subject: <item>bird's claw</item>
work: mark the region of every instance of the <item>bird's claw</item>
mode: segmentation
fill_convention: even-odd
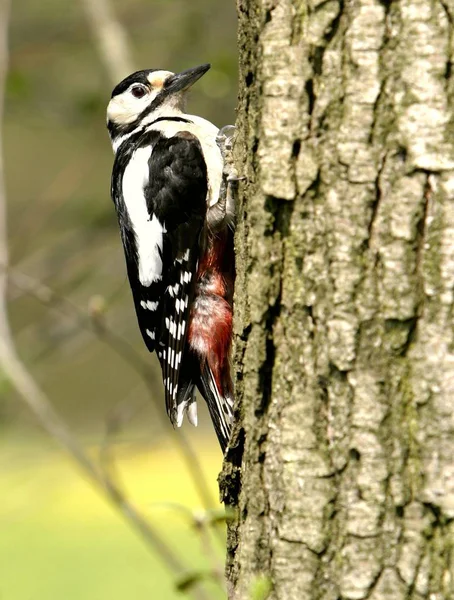
[[[221,227],[227,222],[229,226],[233,227],[235,216],[235,197],[237,182],[241,179],[238,175],[237,171],[234,165],[233,156],[234,137],[236,128],[232,125],[227,125],[219,130],[216,138],[216,142],[220,150],[223,161],[223,167],[222,178],[218,201],[215,205],[211,207],[209,217],[210,225],[214,231]]]

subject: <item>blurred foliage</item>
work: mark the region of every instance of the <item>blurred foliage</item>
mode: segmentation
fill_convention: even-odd
[[[163,509],[162,501],[184,502],[187,507],[199,507],[199,500],[178,456],[170,448],[145,448],[137,443],[121,444],[116,450],[117,467],[127,490],[143,508],[151,523],[163,533],[170,544],[177,550],[187,566],[189,572],[183,577],[171,576],[157,556],[153,555],[94,491],[73,471],[71,462],[47,444],[37,450],[35,443],[23,442],[19,445],[15,436],[7,435],[0,444],[0,484],[2,490],[8,490],[0,504],[0,596],[16,600],[64,598],[68,600],[90,599],[103,600],[146,599],[177,600],[183,597],[175,588],[184,581],[190,581],[210,568],[210,561],[201,548],[199,537],[177,510]],[[216,473],[219,467],[218,454],[203,443],[206,470],[210,479],[212,492],[216,492]],[[213,600],[223,598],[218,584],[208,579],[205,583]],[[222,561],[223,549],[214,539],[213,545]]]
[[[170,447],[177,433],[157,415],[164,412],[161,380],[155,357],[148,354],[140,338],[127,282],[115,214],[109,195],[112,154],[105,126],[105,111],[112,87],[97,52],[81,3],[67,0],[23,0],[12,5],[10,33],[10,68],[7,87],[4,139],[8,199],[9,241],[12,268],[9,290],[10,318],[21,356],[49,397],[77,434],[95,448],[102,445],[107,424],[112,415],[121,414],[116,441],[130,444],[133,500],[139,492],[141,508],[158,499],[194,505],[183,464],[157,452],[152,466],[143,457],[146,448]],[[149,558],[134,536],[77,477],[58,453],[47,448],[48,442],[8,385],[0,382],[0,484],[3,494],[0,503],[0,597],[41,600],[60,597],[93,600],[130,596],[136,598],[174,598],[169,577],[155,558]],[[237,73],[235,5],[221,0],[131,0],[113,3],[118,17],[127,30],[137,68],[163,68],[176,71],[210,61],[213,69],[194,87],[188,108],[221,126],[235,121]],[[215,474],[222,462],[206,410],[200,406],[199,429],[184,425],[194,446],[202,446],[201,462],[209,461],[209,478],[215,490]],[[185,557],[192,556],[194,572],[208,568],[195,550],[188,524],[171,524],[175,516],[162,520]],[[33,290],[33,281],[47,285],[56,292],[49,299]],[[89,316],[102,305],[102,327]],[[30,276],[31,285],[24,286],[14,272]],[[146,384],[142,372],[152,379]],[[162,459],[165,469],[156,468]],[[105,335],[104,327],[115,336]]]

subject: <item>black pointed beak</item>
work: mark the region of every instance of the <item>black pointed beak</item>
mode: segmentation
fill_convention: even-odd
[[[171,94],[176,92],[185,91],[197,81],[210,69],[211,65],[209,64],[205,64],[189,69],[174,75],[167,79],[164,88],[167,92]]]

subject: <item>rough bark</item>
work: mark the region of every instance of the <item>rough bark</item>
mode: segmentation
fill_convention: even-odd
[[[240,186],[240,212],[237,236],[236,361],[239,424],[220,480],[226,502],[238,507],[238,520],[229,526],[227,573],[231,599],[250,599],[255,579],[262,575],[270,579],[270,600],[335,600],[346,599],[397,600],[454,598],[454,336],[453,325],[454,261],[454,77],[452,70],[454,4],[447,0],[353,1],[239,0],[240,100],[236,157],[240,173],[248,179]]]

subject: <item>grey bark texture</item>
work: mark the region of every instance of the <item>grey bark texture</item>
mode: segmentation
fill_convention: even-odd
[[[238,423],[220,481],[225,502],[237,508],[238,519],[229,525],[227,572],[231,600],[267,597],[273,600],[441,600],[454,598],[454,77],[452,68],[454,3],[450,0],[349,1],[239,0],[240,98],[235,163],[246,180],[240,184],[235,317]],[[261,575],[269,579],[271,591],[261,596],[254,583]]]

